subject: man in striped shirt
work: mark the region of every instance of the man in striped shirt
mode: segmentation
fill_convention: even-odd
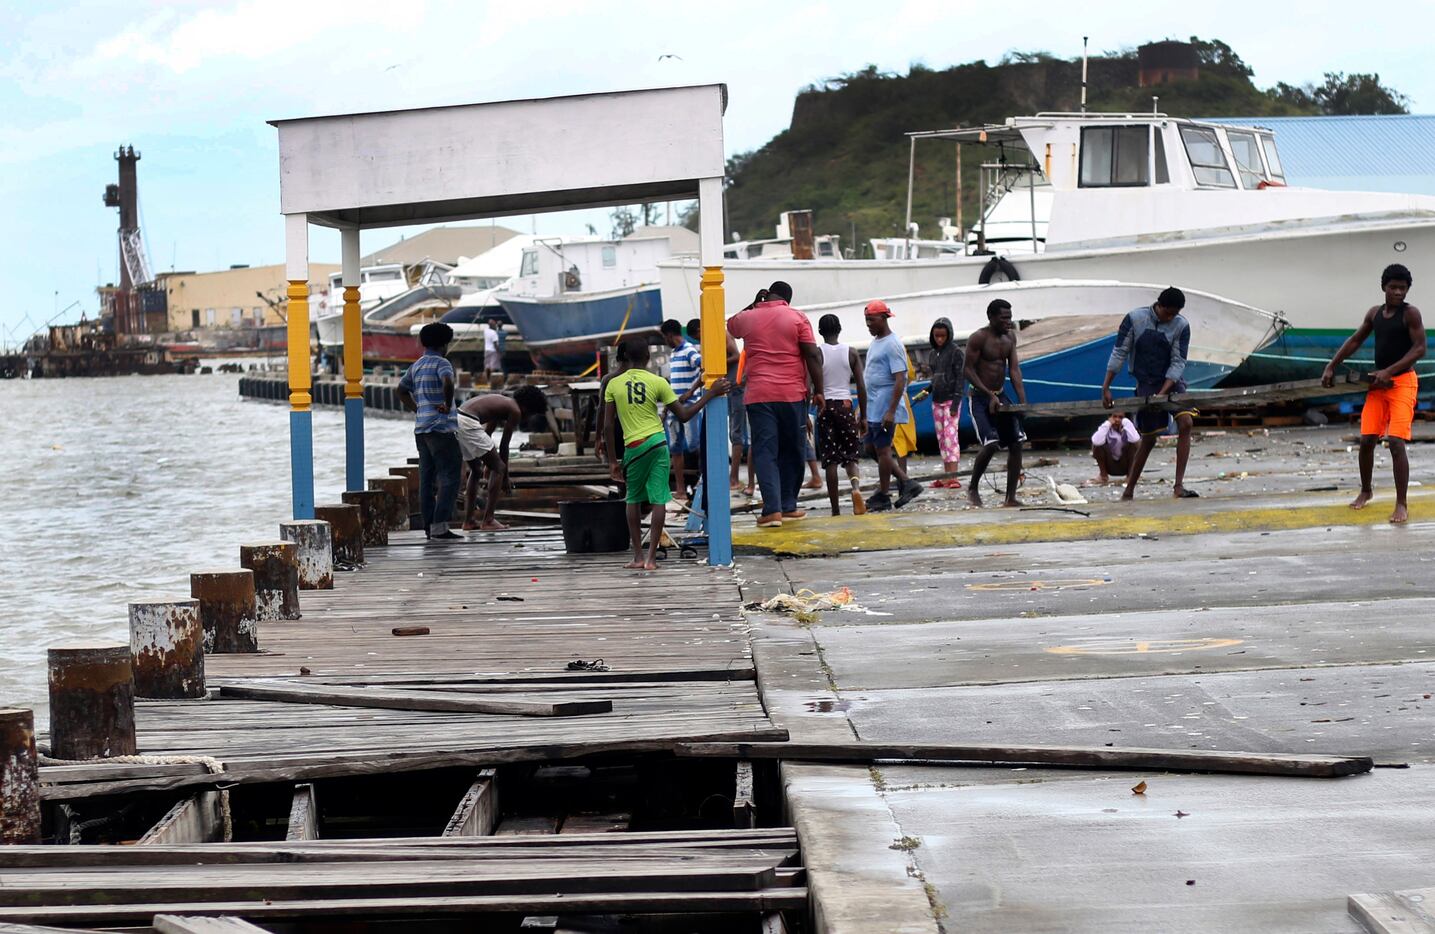
[[[448,525],[455,503],[461,470],[462,456],[457,437],[457,418],[454,403],[455,371],[445,354],[453,338],[452,327],[435,321],[420,330],[420,341],[425,349],[424,354],[407,369],[399,384],[399,399],[405,407],[416,413],[415,438],[420,460],[420,506],[427,537],[431,540],[448,541],[463,538],[450,530]]]
[[[678,398],[687,403],[695,403],[702,398],[701,386],[694,387],[701,379],[702,363],[700,347],[686,337],[682,324],[674,318],[662,322],[660,330],[664,340],[671,349],[669,382]],[[665,419],[676,499],[684,502],[688,501],[685,456],[691,454],[695,459],[699,458],[702,433],[702,418],[695,418],[683,424],[670,410]],[[690,398],[684,395],[693,390]]]

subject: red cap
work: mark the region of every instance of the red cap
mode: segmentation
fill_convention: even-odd
[[[885,317],[892,317],[893,313],[884,301],[880,300],[874,300],[866,304],[864,314],[870,316],[879,315]]]

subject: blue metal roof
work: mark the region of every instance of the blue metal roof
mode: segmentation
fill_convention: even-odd
[[[1435,115],[1364,115],[1360,116],[1239,117],[1206,118],[1209,122],[1263,127],[1273,130],[1289,184],[1317,188],[1435,194]]]

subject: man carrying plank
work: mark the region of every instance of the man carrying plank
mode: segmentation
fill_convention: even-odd
[[[1375,370],[1369,374],[1371,386],[1362,409],[1360,447],[1358,459],[1361,489],[1349,507],[1362,510],[1373,496],[1372,478],[1375,446],[1383,436],[1389,446],[1397,501],[1389,521],[1395,525],[1408,522],[1407,495],[1409,472],[1406,444],[1410,440],[1414,410],[1418,392],[1418,380],[1413,368],[1426,352],[1426,335],[1420,310],[1404,301],[1413,282],[1409,268],[1394,263],[1383,270],[1380,282],[1386,298],[1382,304],[1369,308],[1357,330],[1342,344],[1322,374],[1322,385],[1333,386],[1336,367],[1357,351],[1371,334],[1375,335],[1374,354]]]
[[[1136,384],[1136,396],[1163,396],[1187,391],[1183,378],[1190,341],[1190,323],[1179,313],[1185,304],[1184,292],[1173,286],[1163,290],[1153,305],[1138,308],[1128,313],[1120,325],[1102,386],[1102,402],[1107,409],[1115,405],[1110,386],[1124,364],[1128,365]],[[1170,431],[1173,416],[1159,405],[1145,406],[1136,413],[1136,425],[1141,436],[1121,499],[1130,501],[1150,453],[1160,435]],[[1193,406],[1175,412],[1174,421],[1178,436],[1173,494],[1177,498],[1196,498],[1199,494],[1184,487],[1183,481],[1190,452],[1193,418],[1198,412]]]

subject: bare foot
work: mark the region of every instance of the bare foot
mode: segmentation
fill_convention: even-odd
[[[1089,482],[1094,485],[1104,486],[1110,484],[1110,479],[1109,475],[1101,474]]]
[[[970,505],[978,507],[983,505],[977,486],[974,484],[968,488],[967,497]]]
[[[635,559],[635,560],[624,565],[624,569],[644,569],[644,563],[642,559]]]
[[[752,498],[755,494],[755,490],[754,486],[750,485],[745,487],[743,491],[745,496]]]
[[[1002,504],[1003,508],[1020,507],[1024,506],[1024,503],[1015,498],[1007,498]]]
[[[651,560],[647,560],[640,568],[646,571],[657,571],[657,564]]]
[[[1354,500],[1349,504],[1349,508],[1358,510],[1364,508],[1373,497],[1373,491],[1367,490],[1362,490]]]
[[[1123,501],[1129,501],[1134,500],[1134,492],[1128,489],[1124,491],[1120,498]]]
[[[510,529],[507,525],[492,519],[482,522],[479,530],[486,531],[500,531]]]
[[[1399,525],[1406,524],[1408,520],[1408,514],[1406,504],[1397,504],[1389,520],[1389,523]]]
[[[821,489],[825,486],[825,481],[819,478],[816,478],[803,485],[803,488],[816,490]]]
[[[464,522],[462,526],[462,531],[468,532],[477,530],[481,527],[470,520]]]

